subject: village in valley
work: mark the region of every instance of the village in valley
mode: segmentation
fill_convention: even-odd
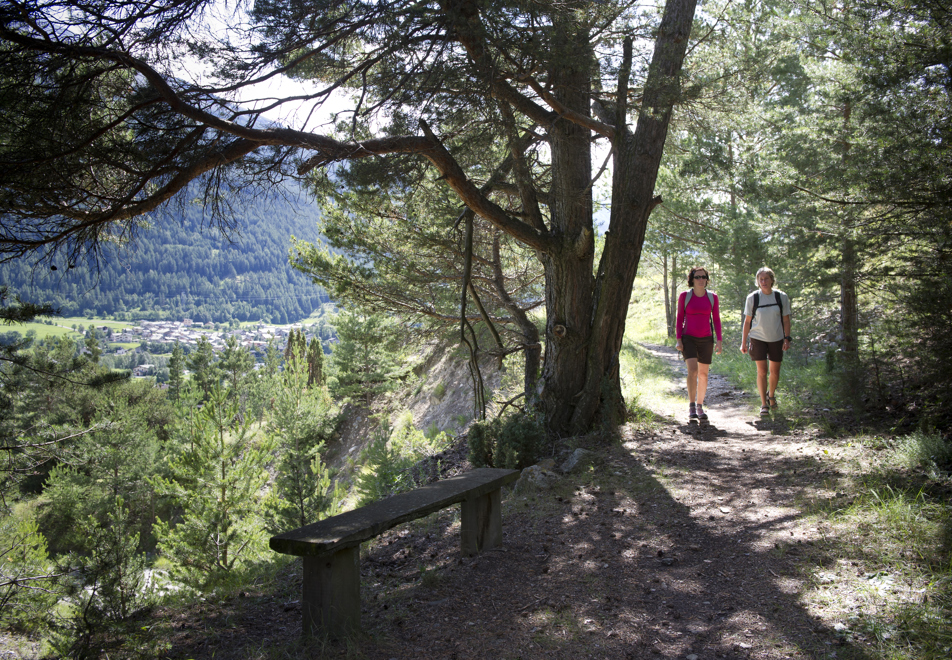
[[[223,350],[229,337],[236,337],[238,345],[249,350],[256,359],[255,368],[259,368],[269,343],[274,340],[279,350],[283,350],[291,331],[303,332],[308,336],[319,334],[320,324],[310,325],[301,322],[283,325],[273,325],[262,323],[239,326],[224,324],[194,322],[190,319],[183,320],[137,321],[136,325],[119,328],[106,325],[89,325],[87,329],[95,328],[99,336],[105,338],[101,346],[104,353],[120,357],[135,353],[155,353],[159,346],[165,349],[157,352],[171,352],[172,347],[177,343],[183,347],[187,353],[194,349],[203,336],[217,353]],[[158,365],[148,362],[130,365],[133,377],[155,376]]]
[[[264,351],[272,338],[285,339],[292,330],[303,330],[303,324],[299,323],[276,326],[261,323],[251,326],[236,328],[230,328],[225,331],[218,330],[221,326],[214,323],[193,323],[189,318],[181,321],[139,321],[138,325],[120,332],[113,331],[109,341],[116,343],[147,342],[173,344],[177,342],[184,346],[196,346],[202,336],[206,337],[216,351],[220,350],[224,347],[226,338],[231,335],[237,336],[239,345],[260,352]],[[96,329],[106,332],[108,328],[104,326]]]

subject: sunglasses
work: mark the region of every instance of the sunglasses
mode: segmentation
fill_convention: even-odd
[[[693,278],[695,279],[699,279],[708,280],[710,276],[706,275],[694,275]]]

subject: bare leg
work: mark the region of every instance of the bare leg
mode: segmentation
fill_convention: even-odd
[[[708,384],[708,377],[710,366],[711,365],[698,363],[697,368],[697,401],[698,405],[703,405]]]
[[[768,360],[759,360],[754,363],[757,365],[757,385],[763,407],[768,405],[767,396],[768,374]]]
[[[769,366],[769,396],[774,397],[778,385],[780,368],[782,363],[778,362],[770,361]]]
[[[687,385],[689,400],[690,403],[695,403],[697,398],[698,380],[698,361],[695,357],[685,360],[688,370],[687,381]]]

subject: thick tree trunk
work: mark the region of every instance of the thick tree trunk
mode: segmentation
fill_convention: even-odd
[[[585,382],[585,368],[591,328],[594,253],[591,151],[591,130],[564,119],[558,119],[551,128],[552,174],[551,234],[557,245],[543,256],[546,287],[546,334],[542,400],[548,427],[559,434],[567,431],[577,397]],[[590,77],[593,64],[588,35],[579,33],[569,20],[555,30],[563,42],[553,49],[563,55],[553,63],[552,80],[558,101],[566,107],[587,116],[590,112]]]
[[[572,412],[571,430],[576,433],[588,431],[598,412],[613,417],[624,414],[619,375],[619,358],[632,288],[640,259],[649,215],[660,200],[654,198],[654,189],[672,110],[680,95],[679,77],[696,8],[696,0],[668,0],[659,30],[644,92],[643,101],[634,135],[628,133],[623,122],[616,123],[611,219],[597,279],[584,387]],[[627,99],[627,78],[620,85],[619,98]]]

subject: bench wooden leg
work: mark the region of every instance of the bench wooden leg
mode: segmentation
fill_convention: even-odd
[[[326,635],[332,638],[344,637],[360,631],[360,590],[359,545],[330,554],[317,557],[303,557],[303,583],[302,606],[304,635]]]
[[[497,489],[485,495],[461,501],[461,551],[464,556],[471,556],[502,544],[501,501],[501,490]]]

